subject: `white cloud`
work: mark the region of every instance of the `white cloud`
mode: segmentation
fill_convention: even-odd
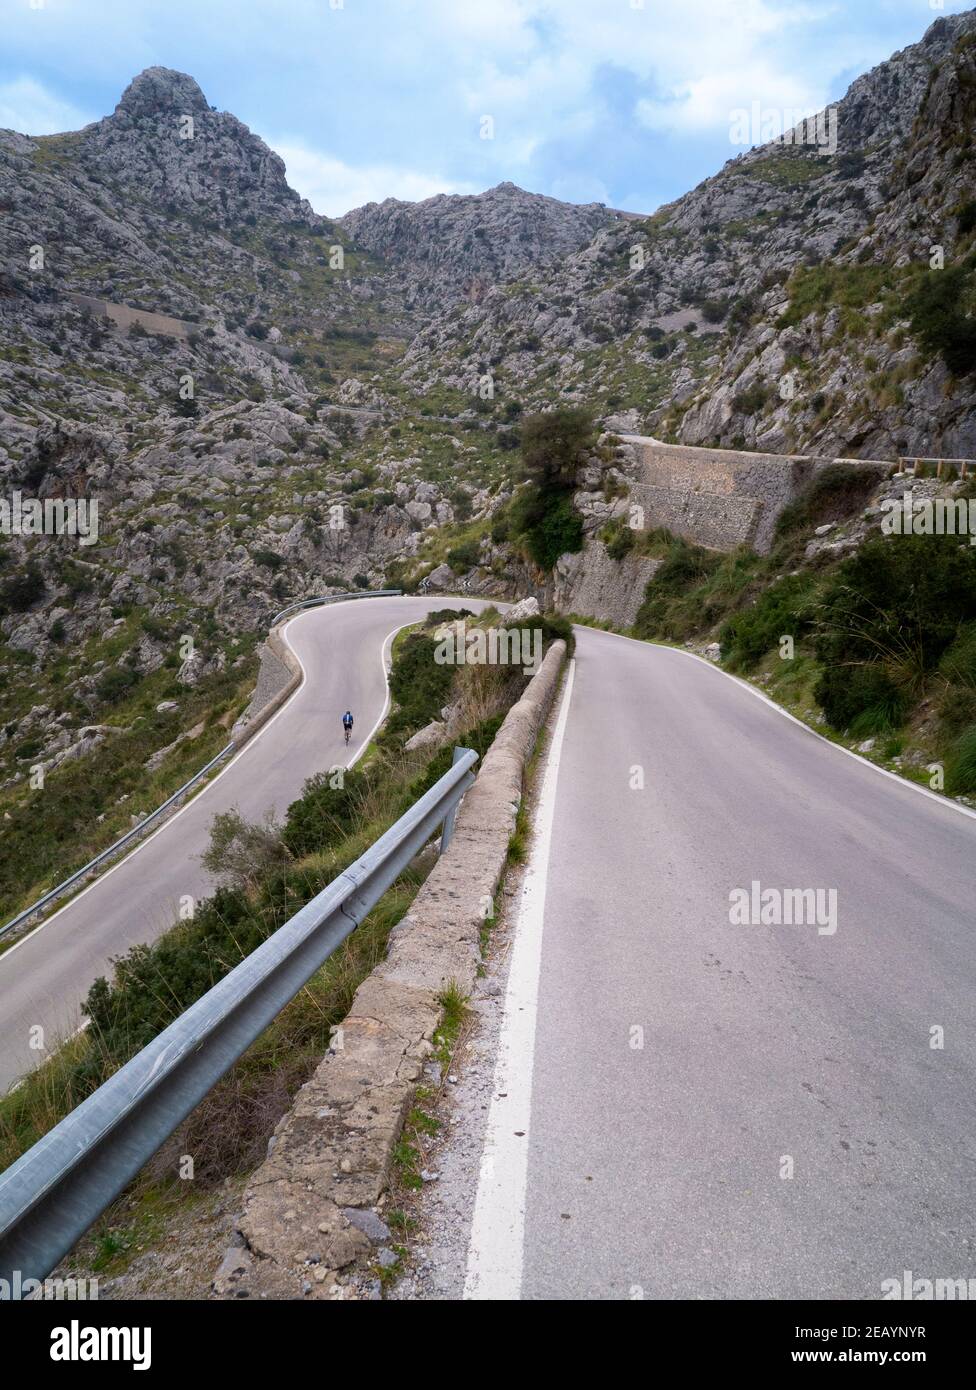
[[[407,201],[419,201],[440,193],[472,193],[480,190],[471,185],[445,179],[396,166],[374,165],[354,166],[297,142],[268,140],[269,145],[285,160],[289,183],[310,202],[315,211],[327,216],[337,217],[366,203],[392,197]]]
[[[196,75],[211,101],[253,125],[288,134],[280,146],[293,184],[321,211],[334,215],[383,196],[421,199],[440,191],[464,191],[508,179],[531,186],[611,185],[610,200],[622,201],[621,184],[682,192],[681,151],[696,148],[723,158],[732,111],[759,101],[764,108],[818,111],[857,73],[915,39],[936,15],[923,0],[591,0],[349,0],[339,9],[324,0],[168,0],[47,0],[42,10],[2,0],[4,73],[43,73],[53,92],[88,90],[82,100],[104,115],[131,76],[153,62]],[[0,123],[37,134],[76,127],[86,118],[27,77],[0,86]],[[621,147],[668,146],[667,173],[656,180],[652,163],[623,172],[605,144],[619,136]],[[494,139],[480,139],[480,118],[494,117]],[[946,0],[947,13],[973,0]]]
[[[0,84],[0,128],[11,129],[23,134],[44,135],[60,133],[80,128],[92,119],[70,104],[59,99],[38,82],[26,75]]]
[[[637,116],[643,126],[658,131],[714,132],[729,126],[733,110],[750,110],[753,102],[758,101],[763,110],[798,111],[808,114],[822,110],[828,104],[828,90],[826,82],[819,86],[787,73],[774,70],[760,63],[746,67],[738,66],[728,71],[710,73],[672,88],[664,98],[640,100],[637,104]]]

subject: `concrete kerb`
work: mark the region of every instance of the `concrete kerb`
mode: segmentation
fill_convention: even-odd
[[[392,935],[387,956],[360,985],[336,1042],[277,1126],[265,1161],[252,1177],[244,1193],[239,1228],[246,1244],[229,1249],[213,1282],[214,1297],[333,1298],[355,1293],[355,1275],[392,1236],[373,1208],[387,1187],[395,1148],[443,1012],[439,997],[451,985],[470,995],[475,983],[483,922],[491,917],[521,799],[524,771],[558,687],[566,651],[565,642],[556,641],[521,698],[508,713],[460,807],[453,838]]]

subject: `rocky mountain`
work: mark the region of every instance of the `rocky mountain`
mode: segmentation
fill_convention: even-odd
[[[684,443],[887,458],[905,454],[972,455],[976,450],[976,403],[966,321],[951,323],[951,313],[973,307],[976,212],[973,154],[976,20],[972,12],[935,21],[922,40],[857,80],[835,110],[819,120],[824,137],[836,119],[836,152],[816,143],[816,128],[801,128],[794,143],[774,142],[739,155],[690,193],[644,220],[604,226],[585,248],[519,283],[492,288],[461,312],[433,319],[412,344],[402,364],[402,379],[416,390],[446,385],[460,390],[490,371],[498,396],[516,395],[524,405],[560,399],[593,404],[630,427]]]
[[[751,148],[676,202],[646,217],[563,203],[504,184],[482,194],[371,204],[333,222],[317,215],[288,185],[282,161],[232,115],[215,111],[191,76],[156,67],[137,76],[112,114],[78,132],[38,138],[0,130],[0,498],[98,498],[99,536],[85,547],[50,536],[0,535],[0,811],[27,815],[26,778],[37,761],[50,771],[111,741],[164,777],[183,765],[157,759],[183,724],[217,741],[253,681],[252,650],[276,609],[309,593],[410,580],[508,595],[546,586],[506,535],[521,413],[562,403],[593,406],[606,429],[653,434],[669,442],[859,458],[976,454],[976,193],[973,170],[976,17],[939,18],[920,41],[859,79],[820,127],[837,135],[825,149],[807,127],[795,140]],[[587,536],[613,520],[623,484],[605,470],[588,482]],[[101,802],[121,776],[106,764]],[[625,556],[637,585],[647,558]]]
[[[460,300],[479,302],[490,288],[533,269],[556,263],[587,245],[598,230],[628,218],[628,214],[616,213],[599,204],[575,205],[524,191],[509,181],[475,196],[439,195],[415,204],[389,199],[353,210],[338,221],[353,241],[397,267],[405,278],[407,302],[440,312]]]
[[[387,247],[380,233],[391,208],[351,216],[347,228],[319,216],[289,187],[282,160],[233,116],[213,110],[191,76],[152,67],[132,81],[112,114],[78,132],[42,138],[0,131],[0,497],[98,499],[100,529],[92,545],[50,536],[0,535],[0,792],[15,796],[37,762],[51,770],[109,737],[105,730],[156,722],[154,704],[198,709],[211,685],[222,701],[249,676],[249,652],[276,610],[294,597],[381,582],[436,541],[439,527],[480,523],[505,485],[510,458],[474,398],[434,392],[420,399],[388,374],[430,312],[479,275],[487,278],[577,249],[609,215],[502,188],[477,199],[437,200],[406,216],[424,246],[442,229],[473,243],[452,281],[453,241],[426,294],[402,271],[403,246]],[[192,662],[181,654],[186,636],[195,642]]]

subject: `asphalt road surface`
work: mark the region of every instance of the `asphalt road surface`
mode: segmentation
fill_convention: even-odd
[[[399,626],[417,621],[429,610],[461,604],[441,598],[367,599],[310,610],[287,623],[287,638],[307,673],[301,688],[228,766],[184,809],[14,948],[0,956],[0,1094],[48,1054],[30,1049],[31,1028],[41,1025],[48,1048],[77,1029],[81,1021],[79,1006],[96,977],[110,972],[110,960],[136,944],[153,940],[176,922],[181,896],[205,897],[214,886],[198,859],[207,846],[214,814],[236,807],[247,820],[259,820],[269,809],[282,815],[310,775],[354,758],[385,709],[387,690],[383,653],[386,640]],[[340,718],[348,707],[357,721],[349,748],[345,747]],[[485,604],[465,599],[464,606],[476,611]]]
[[[972,1213],[976,1195],[976,820],[832,747],[726,676],[685,654],[582,628],[561,750],[554,746],[551,838],[542,831],[531,856],[530,875],[546,871],[537,993],[516,944],[506,1006],[522,1018],[537,1009],[534,1037],[497,1077],[488,1137],[496,1190],[483,1170],[467,1277],[468,1296],[543,1298],[882,1298],[885,1279],[976,1277]],[[765,888],[836,890],[836,931],[805,925],[732,925],[730,894],[757,881]],[[525,1117],[510,1108],[531,1061]],[[516,1172],[522,1154],[524,1190],[497,1175]]]

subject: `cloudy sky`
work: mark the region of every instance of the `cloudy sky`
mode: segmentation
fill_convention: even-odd
[[[971,6],[940,0],[0,0],[0,126],[40,135],[78,127],[111,112],[133,74],[158,64],[193,74],[214,106],[238,115],[286,159],[291,183],[321,212],[333,215],[386,195],[415,200],[440,192],[480,191],[503,180],[571,201],[596,201],[646,213],[684,192],[739,151],[730,141],[731,113],[759,101],[761,111],[814,112],[842,95],[853,78],[919,37],[934,19]]]

